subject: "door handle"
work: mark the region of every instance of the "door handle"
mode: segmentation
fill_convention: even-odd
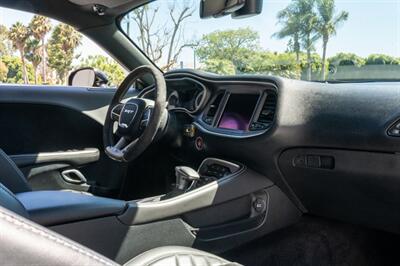
[[[66,169],[68,170],[64,170],[61,174],[62,177],[65,182],[76,185],[87,184],[87,180],[85,177],[79,170],[75,169]]]

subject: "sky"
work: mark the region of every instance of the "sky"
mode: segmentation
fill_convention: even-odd
[[[337,30],[337,35],[333,37],[329,43],[327,54],[332,56],[339,52],[351,52],[364,57],[372,53],[380,53],[400,57],[400,0],[336,0],[336,6],[338,11],[343,10],[349,12],[349,19]],[[272,37],[273,33],[277,32],[280,28],[276,20],[276,14],[291,2],[288,0],[264,0],[263,11],[261,15],[245,19],[235,20],[228,16],[223,18],[202,20],[198,17],[197,11],[187,22],[185,30],[187,31],[186,37],[191,38],[199,38],[203,35],[215,30],[234,29],[248,26],[260,33],[261,46],[265,49],[272,51],[282,52],[286,50],[286,45],[288,40],[278,40]],[[31,20],[32,15],[28,13],[0,8],[0,23],[9,26],[18,21],[20,21],[26,24]],[[95,54],[104,54],[101,48],[85,37],[79,49],[79,53],[84,57]],[[180,60],[184,60],[193,62],[193,52],[189,47],[181,55]],[[322,54],[322,45],[320,42],[316,44],[316,53]],[[168,5],[172,0],[159,0]],[[168,15],[168,13],[160,11],[160,14]]]

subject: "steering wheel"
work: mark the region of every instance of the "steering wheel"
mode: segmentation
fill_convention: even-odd
[[[161,72],[153,66],[145,65],[137,68],[130,72],[118,88],[109,106],[107,113],[103,130],[103,140],[106,153],[111,159],[122,162],[128,162],[133,160],[139,156],[151,143],[154,139],[167,112],[166,107],[166,85],[165,80]],[[150,74],[154,78],[155,84],[155,100],[151,100],[139,98],[132,98],[124,103],[122,101],[134,81],[146,74]],[[118,123],[116,134],[120,139],[116,142],[114,139],[114,123]]]

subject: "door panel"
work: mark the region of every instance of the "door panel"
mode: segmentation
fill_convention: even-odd
[[[98,162],[100,158],[100,151],[96,148],[68,151],[38,153],[10,155],[10,157],[22,171],[24,173],[30,184],[34,189],[48,190],[57,189],[69,189],[83,191],[87,191],[91,189],[88,179],[86,177],[78,168],[85,168],[86,165]]]
[[[119,195],[121,182],[125,176],[126,166],[112,161],[103,152],[102,134],[104,118],[115,89],[95,89],[68,87],[0,85],[0,146],[19,166],[28,179],[33,189],[70,189],[88,191],[99,195],[115,197]],[[78,179],[77,171],[82,174],[88,182],[79,184],[72,179]],[[71,180],[61,174],[66,170],[74,170],[69,175]],[[130,92],[129,96],[134,95],[134,92]]]

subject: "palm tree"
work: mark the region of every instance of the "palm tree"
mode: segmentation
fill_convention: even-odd
[[[27,41],[25,51],[25,56],[32,64],[34,72],[34,79],[36,85],[38,82],[38,76],[37,71],[38,67],[42,61],[41,51],[40,40],[33,38],[29,38]]]
[[[325,68],[327,47],[330,37],[336,35],[337,28],[340,24],[348,19],[349,13],[345,11],[342,11],[338,14],[336,14],[335,0],[317,0],[318,17],[318,31],[322,38],[323,45],[322,68],[322,72],[321,77],[324,81],[326,77],[326,72]]]
[[[300,16],[296,10],[296,6],[292,4],[287,7],[279,12],[277,16],[278,23],[282,25],[282,29],[278,32],[272,35],[279,39],[283,39],[288,37],[291,38],[292,46],[293,46],[293,50],[296,54],[296,61],[298,65],[300,61],[300,51],[301,53],[300,39],[301,29]]]
[[[13,43],[13,47],[19,51],[22,64],[23,72],[23,76],[24,82],[25,84],[29,83],[26,66],[25,59],[25,54],[26,40],[27,40],[29,36],[29,32],[28,28],[24,26],[21,22],[16,22],[16,23],[12,25],[8,33],[9,38],[12,42]]]
[[[47,61],[46,58],[46,51],[45,38],[52,28],[51,23],[49,18],[37,15],[35,15],[32,19],[30,23],[29,27],[33,35],[36,39],[40,40],[41,44],[42,60],[42,82],[45,83],[47,82],[46,75],[47,77],[46,68]]]
[[[278,32],[273,35],[281,39],[283,38],[290,37],[293,44],[293,49],[296,54],[297,63],[299,63],[301,46],[307,51],[307,76],[308,80],[311,80],[312,68],[312,50],[314,50],[314,44],[318,39],[319,37],[316,31],[316,27],[318,19],[314,11],[316,0],[293,0],[287,7],[278,13],[278,17],[279,23],[283,25],[283,28]]]
[[[314,44],[319,38],[318,32],[316,30],[317,25],[318,21],[318,18],[314,11],[315,4],[315,0],[296,0],[297,8],[298,8],[298,12],[300,16],[301,32],[301,39],[303,48],[307,51],[307,79],[311,81],[312,75],[312,56],[311,52],[315,49]]]
[[[72,27],[66,24],[60,23],[54,29],[50,38],[48,48],[48,60],[49,66],[56,70],[60,83],[64,83],[69,70],[71,69],[72,62],[75,57],[75,49],[80,45],[81,41],[81,34]]]

